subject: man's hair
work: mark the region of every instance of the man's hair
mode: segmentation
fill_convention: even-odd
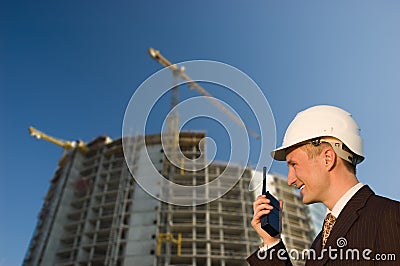
[[[321,154],[324,149],[328,147],[332,147],[330,143],[325,142],[321,142],[320,144],[316,146],[314,145],[310,142],[311,143],[307,143],[300,147],[307,153],[309,159],[312,159],[316,157]],[[356,166],[338,156],[337,157],[341,159],[347,169],[355,175],[356,173]],[[343,149],[348,152],[353,153],[348,148],[347,146],[343,144]]]

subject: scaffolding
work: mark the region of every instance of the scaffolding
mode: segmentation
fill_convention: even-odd
[[[104,265],[111,266],[116,266],[118,261],[119,255],[119,251],[121,243],[121,236],[124,228],[123,217],[125,217],[126,208],[129,197],[133,196],[129,194],[133,191],[133,180],[131,173],[133,174],[137,168],[137,164],[139,152],[142,146],[143,137],[139,135],[132,137],[127,137],[127,145],[128,151],[126,154],[126,167],[123,167],[118,183],[118,190],[114,208],[112,222],[110,230],[109,239]],[[132,171],[130,174],[130,170]]]
[[[205,161],[199,160],[195,163],[188,162],[183,171],[172,164],[167,177],[174,183],[189,186],[197,186],[216,181],[214,185],[202,191],[194,191],[192,195],[178,195],[167,189],[162,190],[156,182],[154,191],[164,193],[176,200],[189,197],[195,203],[211,194],[219,193],[220,198],[207,204],[188,206],[181,206],[163,203],[149,195],[131,178],[125,161],[121,138],[110,142],[102,138],[88,144],[90,150],[87,154],[77,153],[68,159],[64,167],[56,172],[51,182],[58,185],[50,188],[46,198],[57,205],[43,206],[41,224],[37,226],[36,232],[42,236],[32,241],[24,265],[61,265],[65,266],[86,265],[141,265],[168,266],[172,265],[237,266],[247,265],[245,258],[257,249],[259,238],[256,232],[251,228],[253,192],[247,190],[252,176],[251,169],[233,166],[229,166],[225,163],[214,163],[205,167]],[[162,174],[166,159],[161,147],[161,134],[137,136],[127,140],[130,153],[125,154],[131,170],[139,178],[149,178],[150,168],[155,167]],[[199,147],[204,144],[205,132],[181,132],[179,136],[180,151],[189,159],[198,159],[205,147]],[[218,178],[224,171],[227,179],[237,181],[236,185],[223,195],[228,190],[225,183]],[[145,143],[152,165],[143,159],[144,148],[141,143]],[[42,248],[44,236],[48,236],[46,248]],[[181,249],[171,239],[180,240]],[[54,227],[43,226],[53,220]],[[77,182],[82,182],[79,190],[76,186]]]
[[[62,201],[63,196],[68,183],[68,178],[71,174],[73,166],[73,159],[78,155],[75,149],[69,153],[64,153],[61,158],[69,158],[68,163],[61,165],[59,164],[54,176],[50,182],[50,186],[45,198],[42,208],[38,216],[38,220],[37,225],[30,243],[28,251],[24,259],[24,265],[41,265],[43,262],[43,258],[47,249],[52,246],[53,242],[48,232],[53,231],[56,223],[57,214],[59,211]]]

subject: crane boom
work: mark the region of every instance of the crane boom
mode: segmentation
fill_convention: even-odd
[[[83,141],[67,141],[52,137],[40,131],[33,127],[29,127],[29,134],[37,139],[43,139],[49,142],[57,145],[65,149],[65,150],[69,150],[77,148],[81,152],[85,153],[89,151],[89,149]]]
[[[249,128],[247,126],[238,116],[233,113],[223,105],[213,96],[201,86],[196,82],[189,77],[184,71],[175,64],[173,64],[168,60],[157,50],[153,48],[149,48],[148,52],[149,52],[150,56],[164,66],[169,68],[176,73],[180,77],[188,83],[190,89],[193,89],[205,96],[207,96],[207,99],[213,103],[219,109],[226,114],[234,121],[238,124],[246,129],[254,138],[259,139],[260,137],[258,134]]]

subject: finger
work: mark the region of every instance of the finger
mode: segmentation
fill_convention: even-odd
[[[270,200],[264,197],[260,197],[260,195],[253,203],[253,211],[258,205],[262,204],[266,204],[270,203]]]
[[[268,203],[270,202],[267,202],[263,201],[265,202],[256,203],[254,204],[253,209],[254,213],[258,212],[259,211],[264,209],[268,209],[272,210],[273,208],[273,206]]]
[[[258,196],[256,200],[255,199],[254,203],[268,203],[271,201],[263,195],[262,196]]]
[[[268,204],[261,204],[257,206],[256,205],[255,212],[257,212],[265,209],[272,210],[273,208],[273,206]]]
[[[258,199],[262,198],[266,198],[266,195],[258,195],[257,198]]]
[[[260,224],[261,217],[265,215],[268,215],[270,212],[270,210],[261,210],[261,211],[257,213],[253,216],[252,223],[258,224],[259,222]]]
[[[272,210],[266,209],[262,210],[261,210],[254,215],[254,217],[260,218],[261,216],[269,214],[271,211]]]
[[[280,205],[280,210],[283,210],[283,201],[281,200],[279,201]]]

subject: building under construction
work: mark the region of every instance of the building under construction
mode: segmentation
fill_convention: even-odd
[[[104,135],[89,143],[65,141],[51,137],[31,127],[29,129],[31,135],[63,147],[64,151],[45,198],[31,242],[24,260],[24,265],[177,265],[247,265],[245,259],[259,247],[260,239],[251,226],[253,211],[252,205],[256,194],[248,189],[254,173],[251,169],[224,163],[209,164],[206,160],[205,132],[179,132],[177,105],[179,100],[178,77],[188,83],[189,87],[207,98],[221,111],[249,132],[256,139],[260,137],[249,129],[239,118],[213,98],[210,93],[184,73],[184,68],[171,63],[157,50],[150,48],[149,55],[173,72],[173,86],[171,92],[170,113],[167,118],[167,134],[127,136],[113,141]],[[278,179],[269,183],[271,192],[286,202],[287,213],[283,217],[283,238],[290,248],[309,248],[312,235],[307,207],[301,206],[299,195]],[[180,194],[165,186],[166,180],[181,186],[202,187],[189,194]],[[166,196],[175,203],[192,201],[192,204],[169,204],[159,200],[160,196]],[[145,190],[137,183],[139,179],[151,182],[151,187]],[[187,164],[183,167],[176,165],[178,150],[184,155],[177,160]],[[211,195],[217,195],[216,200],[209,201]],[[224,183],[219,180],[222,172],[224,177]],[[159,174],[165,177],[157,181]]]
[[[260,243],[260,239],[250,225],[252,217],[252,203],[257,193],[247,190],[253,173],[251,169],[242,169],[231,167],[228,172],[235,180],[241,174],[239,181],[230,191],[218,199],[209,203],[195,206],[181,206],[164,203],[152,197],[139,186],[132,177],[125,160],[122,143],[122,139],[112,140],[107,137],[100,137],[86,145],[89,151],[84,153],[74,149],[62,157],[59,166],[50,182],[50,186],[39,215],[37,225],[24,261],[25,265],[247,265],[244,259],[257,249]],[[145,152],[149,154],[152,165],[174,183],[191,186],[205,184],[217,178],[226,168],[227,164],[212,164],[199,171],[184,171],[173,167],[165,158],[161,143],[161,135],[153,135],[132,137],[129,146],[131,169],[135,176],[147,177],[151,166],[143,160]],[[307,207],[302,204],[299,195],[279,177],[268,175],[268,189],[279,198],[285,201],[285,209],[283,215],[283,238],[288,248],[304,249],[309,247],[313,233]],[[198,158],[204,142],[199,141],[205,137],[205,132],[181,132],[179,138],[180,149],[187,158]],[[161,193],[161,187],[155,185],[153,193]],[[217,183],[217,187],[212,189],[223,188],[223,184]],[[144,137],[146,150],[141,144]]]
[[[83,153],[73,150],[63,157],[58,168],[50,182],[50,187],[39,215],[37,226],[24,261],[24,265],[246,265],[245,258],[256,249],[260,241],[250,225],[254,195],[248,188],[251,176],[251,169],[246,169],[236,186],[219,199],[208,204],[186,207],[163,203],[149,195],[134,181],[126,165],[121,139],[112,141],[107,137],[100,137],[87,145],[89,152]],[[170,171],[168,178],[175,183],[189,185],[204,184],[216,178],[227,166],[214,164],[202,170],[194,172]],[[160,135],[150,135],[145,137],[146,148],[152,160],[152,164],[162,173],[165,167],[171,167],[165,160]],[[179,140],[181,150],[187,158],[197,158],[200,153],[199,141],[205,137],[204,132],[181,132]],[[141,158],[144,153],[144,147],[138,144],[141,136],[132,138],[131,149],[135,175],[145,177],[150,166],[143,163]],[[232,168],[230,173],[234,179],[241,170]]]

